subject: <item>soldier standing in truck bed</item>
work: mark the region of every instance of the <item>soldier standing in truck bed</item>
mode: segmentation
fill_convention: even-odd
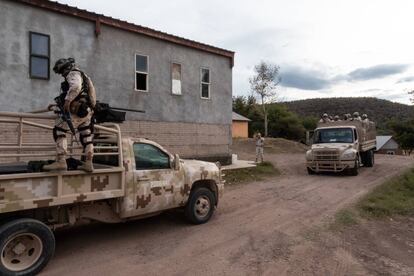
[[[331,121],[327,113],[325,113],[321,116],[323,117],[318,121],[321,123],[326,123]]]
[[[57,74],[61,74],[65,81],[61,83],[61,93],[59,96],[64,103],[63,110],[70,113],[73,125],[80,132],[80,141],[83,147],[83,152],[85,155],[85,161],[80,168],[88,172],[93,172],[93,166],[92,162],[93,156],[93,129],[92,120],[93,112],[96,102],[96,94],[94,86],[90,78],[84,73],[76,67],[74,58],[61,58],[55,64],[53,71]],[[47,171],[56,170],[67,170],[66,156],[67,154],[67,139],[66,135],[69,130],[68,123],[61,118],[57,118],[53,132],[54,139],[56,143],[56,152],[57,150],[56,162],[42,168]],[[56,104],[50,104],[49,110],[56,108]]]

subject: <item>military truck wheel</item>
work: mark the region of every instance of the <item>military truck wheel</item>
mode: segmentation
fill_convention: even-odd
[[[357,176],[359,172],[359,168],[360,164],[359,162],[359,158],[357,156],[357,160],[356,158],[354,168],[352,168],[349,170],[349,174],[353,176]]]
[[[191,192],[188,202],[185,208],[185,216],[191,223],[196,224],[202,224],[207,222],[211,217],[214,211],[215,205],[215,196],[211,190],[203,187],[200,187]]]
[[[314,171],[308,167],[307,166],[307,171],[309,175],[314,175],[315,173],[315,171]]]
[[[46,225],[39,221],[32,219],[22,218],[24,219],[17,219],[6,223],[0,227],[0,275],[10,276],[15,275],[23,276],[28,275],[35,275],[41,271],[46,265],[54,253],[55,247],[55,239],[53,233]]]
[[[373,167],[374,163],[374,152],[371,150],[367,152],[366,151],[365,160],[364,166],[369,167]]]

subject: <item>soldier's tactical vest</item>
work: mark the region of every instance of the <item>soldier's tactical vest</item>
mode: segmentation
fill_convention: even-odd
[[[80,94],[73,100],[70,107],[71,113],[75,114],[81,118],[87,116],[90,112],[94,110],[96,103],[96,92],[93,84],[91,80],[85,73],[78,69],[74,69],[70,71],[76,71],[80,73],[82,78],[82,86]],[[65,81],[61,83],[62,97],[66,97],[67,93],[69,89],[69,84],[65,78]]]

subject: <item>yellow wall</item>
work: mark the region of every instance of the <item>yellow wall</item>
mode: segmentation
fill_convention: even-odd
[[[244,121],[233,121],[232,126],[232,137],[235,138],[247,138],[248,136],[248,122]]]

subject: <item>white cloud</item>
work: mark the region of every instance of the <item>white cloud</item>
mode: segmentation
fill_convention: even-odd
[[[247,94],[249,90],[248,79],[253,72],[253,66],[261,60],[271,61],[281,66],[281,72],[287,74],[287,87],[280,87],[281,98],[301,98],[324,97],[336,95],[345,96],[367,96],[369,89],[380,89],[387,92],[379,93],[378,96],[401,102],[408,103],[408,96],[404,97],[411,81],[406,77],[414,76],[414,68],[408,68],[401,77],[396,74],[378,74],[378,64],[395,65],[409,65],[414,64],[412,29],[412,13],[414,2],[401,0],[356,1],[298,0],[284,1],[280,0],[236,1],[226,1],[212,0],[205,2],[185,0],[167,1],[156,0],[150,1],[123,0],[115,1],[88,0],[58,0],[64,3],[125,20],[159,30],[236,51],[236,56],[233,79],[235,95]],[[333,77],[342,76],[354,77],[355,82],[332,82]],[[371,74],[377,77],[366,77]],[[300,80],[308,85],[300,84]]]

